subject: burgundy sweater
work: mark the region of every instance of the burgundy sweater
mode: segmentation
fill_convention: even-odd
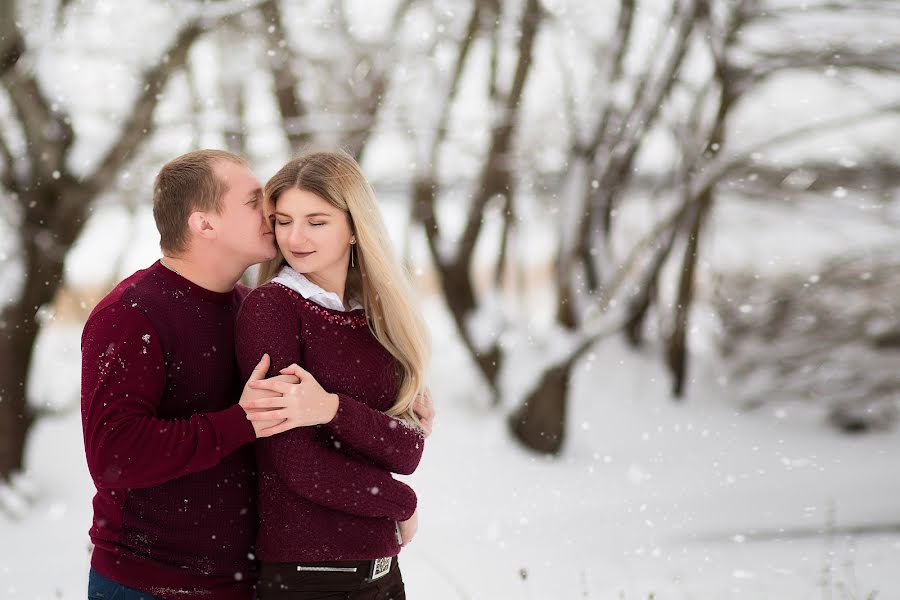
[[[109,579],[166,599],[216,598],[226,600],[250,599],[256,571],[250,556],[256,533],[255,466],[253,449],[254,431],[238,402],[242,386],[234,354],[234,323],[246,287],[222,294],[200,288],[158,262],[124,280],[97,305],[86,322],[82,339],[82,416],[87,463],[97,490],[94,500],[92,567]]]
[[[425,444],[420,432],[383,413],[395,402],[399,379],[399,364],[371,333],[363,309],[345,312],[324,308],[278,283],[269,283],[251,292],[241,308],[237,329],[237,354],[242,374],[249,374],[263,352],[268,352],[272,360],[270,376],[294,362],[310,372],[325,390],[339,395],[337,416],[326,425],[298,428],[257,442],[260,527],[256,545],[260,560],[274,562],[341,560],[363,560],[397,555],[400,551],[395,523],[410,518],[416,509],[416,496],[411,488],[393,478],[391,472],[409,474],[417,467]]]

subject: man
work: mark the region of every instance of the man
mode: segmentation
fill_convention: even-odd
[[[224,151],[207,150],[188,153],[164,165],[155,181],[153,207],[164,258],[124,280],[96,306],[86,322],[82,340],[82,414],[87,463],[97,488],[91,537],[94,543],[89,593],[105,593],[102,597],[184,599],[205,598],[249,600],[255,578],[252,551],[256,528],[254,455],[251,440],[286,428],[282,421],[250,421],[238,401],[261,395],[241,387],[233,347],[234,320],[247,288],[235,285],[247,267],[275,256],[274,238],[261,211],[261,186],[242,159]],[[250,379],[262,379],[269,366],[265,355]],[[288,426],[321,423],[313,408],[305,407],[307,422]]]

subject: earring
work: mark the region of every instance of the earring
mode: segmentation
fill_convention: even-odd
[[[354,251],[355,239],[354,239],[350,241],[351,246],[350,259],[350,267],[353,268],[355,267],[354,255]]]

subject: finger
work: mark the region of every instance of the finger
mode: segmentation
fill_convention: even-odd
[[[284,411],[276,409],[274,410],[260,412],[248,413],[246,416],[247,420],[254,421],[279,420],[288,418]]]
[[[268,379],[253,381],[248,384],[252,389],[262,390],[266,390],[283,394],[290,392],[294,384],[291,384],[284,381],[280,381],[273,378]]]
[[[313,377],[310,373],[295,363],[294,363],[289,366],[285,368],[280,371],[281,374],[291,374],[297,377],[302,381],[305,377]]]
[[[427,420],[431,419],[434,415],[434,408],[424,403],[417,400],[413,407],[414,411],[420,420]]]
[[[424,401],[418,402],[418,400],[414,407],[415,412],[421,416],[432,416],[434,413],[434,409],[433,405]]]
[[[257,437],[268,437],[272,433],[268,433],[271,428],[281,424],[277,421],[272,421],[269,427],[265,422],[261,423],[256,423],[253,425],[256,430]]]
[[[247,400],[241,402],[241,406],[246,409],[265,409],[284,408],[288,405],[283,396],[273,396]]]
[[[266,352],[251,373],[250,377],[248,381],[260,380],[264,379],[270,365],[270,357]]]
[[[271,379],[273,379],[286,382],[290,384],[296,384],[300,383],[300,379],[297,376],[293,375],[280,374],[272,377]]]
[[[261,430],[258,434],[262,437],[269,437],[292,429],[296,426],[288,420],[286,419],[280,423],[267,428]]]
[[[429,390],[426,387],[423,391],[418,393],[416,397],[416,401],[426,406],[433,406],[432,398]]]

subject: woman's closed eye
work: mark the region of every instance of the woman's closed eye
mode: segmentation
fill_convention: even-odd
[[[327,224],[324,222],[309,222],[310,225],[316,227],[321,226]]]
[[[282,226],[290,225],[292,222],[293,221],[289,221],[277,220],[275,221],[277,225]]]

